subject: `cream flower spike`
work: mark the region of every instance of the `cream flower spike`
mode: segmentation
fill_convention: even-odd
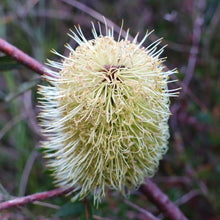
[[[166,152],[169,136],[168,119],[170,115],[169,106],[169,97],[178,95],[177,90],[168,90],[168,77],[177,70],[165,71],[163,65],[164,59],[158,58],[164,49],[157,50],[160,39],[144,49],[143,44],[149,34],[148,31],[141,42],[136,44],[138,33],[132,42],[128,40],[129,29],[125,38],[121,38],[121,32],[118,38],[114,39],[114,28],[109,29],[106,24],[103,32],[100,25],[98,32],[92,22],[92,32],[94,39],[88,41],[83,34],[80,26],[75,27],[75,31],[71,31],[70,37],[77,42],[78,46],[74,50],[70,45],[66,45],[70,52],[68,58],[54,51],[52,52],[64,59],[60,62],[49,61],[49,65],[60,70],[59,72],[49,71],[54,74],[54,78],[45,76],[50,85],[39,85],[41,112],[39,116],[43,134],[47,138],[42,144],[48,163],[48,167],[52,170],[56,185],[67,187],[74,187],[74,195],[73,200],[82,199],[90,193],[94,194],[94,201],[99,203],[104,196],[106,187],[117,190],[124,194],[140,186],[143,182],[145,177],[153,176],[158,167],[159,161]]]

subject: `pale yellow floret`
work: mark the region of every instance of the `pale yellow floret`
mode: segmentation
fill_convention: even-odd
[[[150,48],[146,49],[141,46],[149,32],[140,44],[123,39],[116,41],[113,37],[113,29],[107,30],[106,36],[99,35],[93,27],[94,39],[89,41],[85,39],[80,28],[76,28],[76,33],[72,32],[71,37],[80,45],[74,50],[68,45],[70,52],[69,57],[64,57],[63,63],[49,62],[53,66],[60,69],[58,79],[47,78],[51,84],[47,86],[40,86],[40,92],[43,96],[41,101],[42,112],[40,116],[43,134],[48,138],[43,144],[45,151],[45,156],[49,158],[48,165],[52,170],[58,186],[74,186],[76,193],[74,199],[85,197],[89,193],[93,193],[95,201],[99,202],[101,198],[105,196],[105,188],[109,187],[121,191],[124,195],[127,190],[131,190],[143,183],[145,177],[153,176],[162,157],[167,150],[167,143],[169,135],[167,122],[170,114],[169,107],[169,96],[176,96],[176,90],[170,92],[167,87],[168,76],[176,71],[163,71],[163,59],[159,59],[161,51],[155,52],[157,42]]]

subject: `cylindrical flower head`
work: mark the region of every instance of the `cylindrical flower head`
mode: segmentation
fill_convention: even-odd
[[[107,187],[119,190],[122,194],[137,187],[143,182],[145,177],[154,175],[162,155],[166,153],[169,135],[168,120],[170,114],[169,107],[169,97],[177,94],[176,90],[168,90],[167,86],[169,75],[177,71],[164,71],[163,62],[159,57],[163,50],[156,51],[157,45],[161,42],[157,41],[145,48],[141,45],[150,33],[147,33],[141,42],[137,43],[137,35],[132,42],[128,40],[129,30],[125,38],[114,39],[114,30],[106,28],[103,33],[99,25],[99,34],[93,25],[92,31],[94,40],[86,40],[80,28],[75,27],[75,32],[70,35],[78,44],[75,50],[69,45],[65,46],[70,50],[69,56],[65,57],[53,51],[64,59],[60,63],[49,60],[49,64],[61,70],[57,72],[49,71],[54,74],[54,78],[45,76],[50,84],[46,86],[40,85],[39,92],[42,96],[40,100],[42,110],[40,115],[43,134],[46,138],[42,145],[45,149],[45,155],[48,159],[48,165],[52,170],[57,186],[75,187],[75,195],[73,199],[85,197],[89,193],[94,194],[95,201],[99,201],[105,194],[105,188]]]

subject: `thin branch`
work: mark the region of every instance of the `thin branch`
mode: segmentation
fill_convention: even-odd
[[[153,182],[147,179],[145,184],[144,184],[140,187],[140,191],[145,195],[146,195],[151,202],[153,202],[164,215],[172,220],[187,220],[187,219],[182,213],[168,198]],[[33,203],[35,201],[39,201],[58,196],[69,193],[74,189],[72,188],[67,189],[59,188],[54,190],[53,190],[34,194],[18,198],[12,199],[8,201],[0,203],[0,210],[6,209],[12,207],[29,203]]]
[[[85,210],[85,214],[86,220],[89,220],[89,216],[88,207],[88,202],[86,197],[83,201]]]
[[[31,170],[34,163],[38,155],[38,153],[35,148],[30,154],[26,162],[22,175],[19,187],[19,191],[18,195],[20,196],[24,196],[25,194],[26,188],[28,181]]]
[[[105,16],[91,8],[84,4],[78,1],[74,0],[60,0],[65,3],[72,6],[84,12],[92,17],[96,19],[100,22],[104,24],[105,24],[105,22],[103,18]],[[113,27],[116,32],[119,33],[121,32],[121,34],[124,38],[127,34],[127,31],[124,30],[109,19],[107,18],[105,18],[106,22],[108,27]],[[135,39],[130,35],[128,35],[128,39],[131,40]]]
[[[195,20],[194,24],[193,33],[193,39],[192,46],[190,52],[190,54],[187,67],[185,76],[183,82],[184,83],[183,88],[188,87],[189,84],[193,75],[194,69],[196,64],[197,56],[199,49],[199,45],[201,34],[201,28],[203,23],[203,19],[201,17],[197,17]]]
[[[183,176],[171,176],[167,177],[165,176],[162,176],[154,178],[154,181],[158,183],[158,182],[163,183],[170,185],[180,185],[178,184],[185,185],[189,185],[191,183],[191,179],[189,177]]]
[[[0,184],[0,202],[2,199],[6,200],[4,199],[9,199],[10,197],[10,195],[1,183]]]
[[[21,101],[23,102],[24,110],[25,113],[27,117],[26,118],[26,122],[30,129],[39,137],[43,138],[42,135],[40,127],[37,120],[35,116],[36,112],[35,114],[32,98],[32,94],[31,91],[27,91],[22,97]]]
[[[36,79],[28,81],[30,82],[25,82],[20,86],[18,87],[17,91],[11,93],[4,97],[4,101],[7,102],[9,102],[21,95],[30,90],[34,87],[40,82],[39,78]]]
[[[50,208],[54,209],[58,209],[57,210],[61,207],[50,203],[49,203],[37,201],[36,201],[34,202],[33,203],[33,204],[41,206]]]
[[[125,203],[135,209],[141,213],[142,213],[146,216],[146,220],[160,220],[152,214],[146,210],[131,202],[127,200],[123,200]]]
[[[180,98],[182,98],[185,94],[193,76],[195,67],[196,66],[197,56],[199,52],[199,45],[201,37],[201,32],[202,26],[204,22],[204,17],[203,19],[202,13],[203,9],[198,9],[196,18],[195,18],[193,26],[192,47],[191,45],[190,53],[186,70],[185,72],[185,76],[182,83],[182,91],[180,94]],[[202,4],[200,0],[198,4]]]
[[[183,196],[177,200],[175,202],[176,206],[177,204],[178,206],[186,203],[195,197],[199,195],[201,195],[201,191],[199,190],[193,190]]]
[[[219,2],[216,8],[214,15],[212,17],[210,24],[209,24],[204,32],[205,34],[205,36],[203,40],[203,49],[202,51],[203,57],[206,57],[206,59],[209,59],[210,51],[210,41],[213,36],[216,30],[217,33],[218,28],[217,28],[220,21],[220,2]]]
[[[5,24],[9,23],[14,20],[19,18],[27,16],[27,15],[30,11],[39,1],[40,0],[31,0],[26,2],[28,3],[26,4],[20,4],[17,2],[13,2],[15,3],[10,2],[10,8],[13,12],[10,14],[3,17],[2,20],[3,24]],[[13,10],[14,9],[16,10]]]
[[[4,136],[9,130],[23,119],[26,117],[24,113],[20,114],[22,115],[18,115],[13,118],[7,122],[5,126],[0,130],[0,141]]]
[[[40,63],[39,62],[28,55],[24,53],[24,52],[12,45],[6,41],[0,38],[0,51],[1,51],[18,61],[20,63],[26,66],[31,69],[35,72],[41,75],[46,75],[52,77],[57,77],[51,74],[46,71],[46,67]]]
[[[20,197],[13,199],[0,203],[0,210],[6,209],[12,207],[22,205],[24,205],[28,203],[32,203],[35,201],[39,201],[47,199],[54,197],[60,196],[68,193],[72,191],[73,191],[73,187],[67,189],[65,188],[60,188],[44,192],[37,193],[22,197]]]
[[[154,203],[161,212],[168,218],[172,220],[187,220],[187,219],[175,204],[171,202],[167,196],[150,180],[148,179],[146,179],[145,184],[142,184],[139,190],[145,195],[146,195],[149,200]]]

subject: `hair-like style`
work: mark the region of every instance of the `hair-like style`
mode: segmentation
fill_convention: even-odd
[[[57,186],[75,187],[73,199],[83,198],[89,193],[94,194],[94,201],[99,202],[105,195],[105,188],[109,187],[119,191],[123,194],[137,187],[143,182],[145,177],[154,175],[162,155],[166,153],[169,135],[168,120],[170,115],[169,104],[169,96],[177,96],[177,90],[168,90],[169,76],[177,70],[165,71],[163,66],[164,58],[159,58],[164,49],[157,50],[160,40],[154,42],[145,48],[143,44],[150,33],[147,32],[143,39],[137,44],[138,33],[133,41],[128,41],[129,29],[125,38],[119,37],[114,40],[114,30],[106,25],[103,32],[99,24],[99,31],[93,24],[92,33],[95,39],[87,40],[84,36],[80,27],[75,27],[75,32],[71,31],[70,37],[78,43],[75,51],[70,45],[66,45],[70,52],[68,58],[54,51],[52,51],[63,59],[61,62],[49,61],[49,65],[58,69],[58,73],[48,69],[56,78],[45,76],[50,85],[39,85],[41,112],[39,116],[43,134],[47,138],[42,144],[48,162],[48,166],[53,172]]]

